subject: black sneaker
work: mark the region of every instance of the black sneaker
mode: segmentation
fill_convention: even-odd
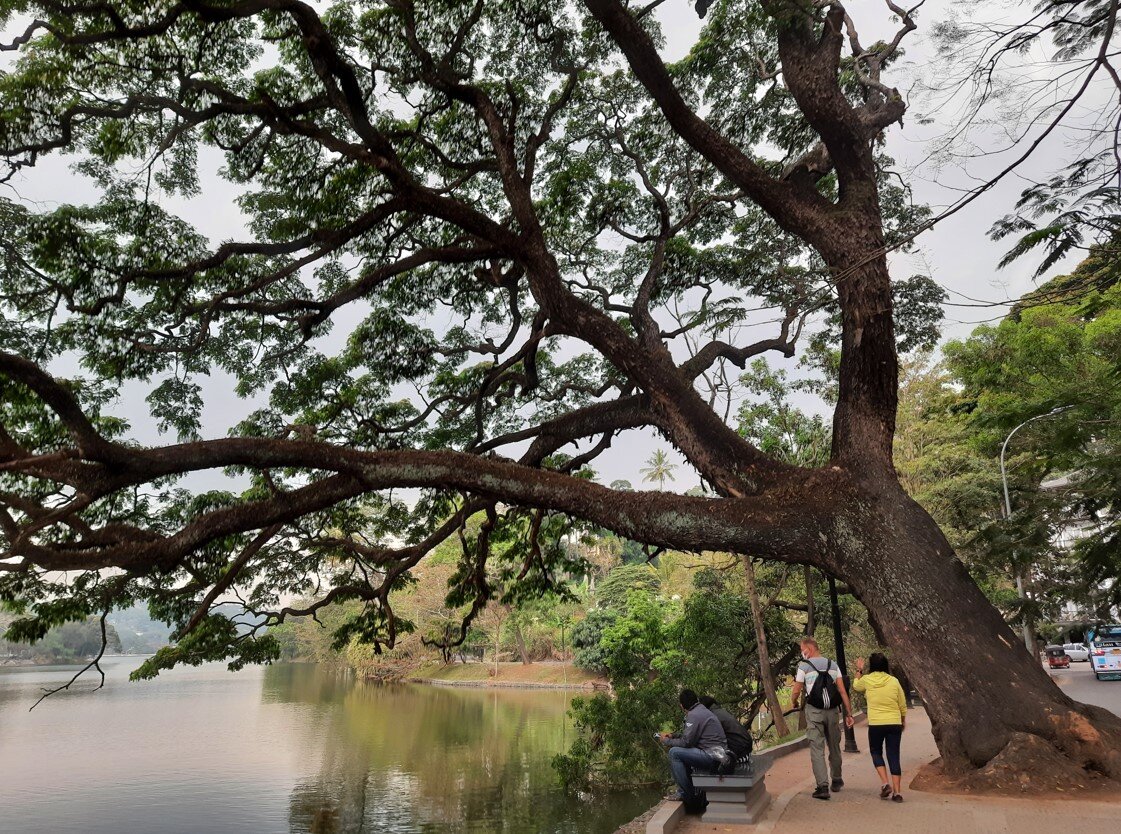
[[[844,785],[843,779],[837,778],[832,780],[830,786],[832,791],[836,792],[842,789]]]
[[[826,785],[819,785],[811,796],[816,799],[826,800],[830,800],[830,788]]]
[[[896,793],[891,797],[891,801],[900,803],[903,802],[903,798],[901,794]]]

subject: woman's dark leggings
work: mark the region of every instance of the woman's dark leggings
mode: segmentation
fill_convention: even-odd
[[[901,775],[900,756],[900,743],[903,730],[902,725],[868,725],[868,742],[873,762],[876,767],[884,767],[883,747],[886,741],[888,767],[891,774],[895,776]]]

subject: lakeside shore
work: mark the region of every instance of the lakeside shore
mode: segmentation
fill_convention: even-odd
[[[33,658],[14,658],[8,657],[0,658],[0,668],[11,667],[27,667],[82,666],[90,662],[91,658],[55,658],[42,656]],[[147,657],[151,654],[127,654],[121,653],[111,654],[105,653],[103,659],[122,657]]]
[[[566,689],[585,691],[610,688],[606,679],[567,663],[541,661],[528,664],[511,662],[495,664],[480,662],[454,663],[444,665],[437,663],[426,665],[405,676],[407,681],[432,685],[484,688]]]

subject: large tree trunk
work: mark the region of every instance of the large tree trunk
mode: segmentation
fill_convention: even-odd
[[[1121,718],[1098,707],[1078,703],[1063,694],[979,590],[931,517],[894,482],[867,481],[835,519],[831,555],[837,575],[844,579],[867,608],[881,637],[903,661],[931,716],[944,775],[974,787],[1078,788],[1101,776],[1121,779]]]
[[[1077,788],[1098,775],[1121,781],[1121,718],[1100,708],[1076,703],[1060,691],[980,591],[930,515],[904,492],[890,459],[897,398],[897,371],[891,292],[874,184],[865,187],[863,231],[824,242],[823,256],[844,280],[838,282],[844,333],[838,406],[834,416],[834,465],[844,472],[849,485],[837,498],[821,566],[846,582],[868,609],[878,634],[903,660],[931,715],[943,775],[973,787]]]
[[[774,18],[783,82],[822,144],[775,179],[690,108],[674,84],[649,36],[618,0],[585,0],[585,5],[608,32],[674,131],[704,156],[787,231],[814,247],[831,269],[842,318],[842,344],[831,465],[808,475],[800,487],[783,483],[784,474],[759,462],[680,387],[660,385],[656,371],[638,379],[670,440],[723,497],[768,495],[778,499],[767,509],[745,502],[743,523],[769,522],[774,535],[765,538],[779,558],[804,559],[846,581],[867,606],[878,630],[907,663],[932,715],[945,769],[951,774],[1000,781],[1003,772],[1058,784],[1079,784],[1095,771],[1121,780],[1121,719],[1100,709],[1079,705],[1060,693],[974,584],[931,518],[900,488],[891,461],[897,397],[897,366],[890,283],[873,150],[888,126],[902,118],[906,103],[883,86],[864,83],[864,102],[855,105],[841,83],[847,17],[841,5],[765,1],[762,8]],[[821,510],[815,537],[801,554],[789,546],[788,529]],[[837,199],[823,196],[819,178],[831,170],[836,173]],[[780,521],[781,510],[795,506],[800,517]],[[631,359],[605,350],[623,368]]]
[[[761,678],[768,707],[772,714],[776,735],[781,738],[789,734],[781,705],[778,700],[773,669],[771,665],[768,646],[755,578],[754,568],[750,557],[745,555],[742,557],[756,639]]]

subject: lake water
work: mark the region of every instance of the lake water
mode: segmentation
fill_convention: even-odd
[[[309,834],[478,832],[607,834],[658,800],[651,790],[587,802],[564,794],[549,763],[553,755],[566,749],[573,736],[566,714],[572,693],[547,690],[494,690],[364,684],[326,668],[308,664],[285,664],[230,673],[220,664],[174,670],[153,681],[130,683],[126,678],[140,658],[108,658],[106,687],[100,691],[59,692],[28,712],[44,686],[57,686],[74,674],[75,667],[0,667],[0,830],[6,834],[121,834],[130,833],[305,832]]]

